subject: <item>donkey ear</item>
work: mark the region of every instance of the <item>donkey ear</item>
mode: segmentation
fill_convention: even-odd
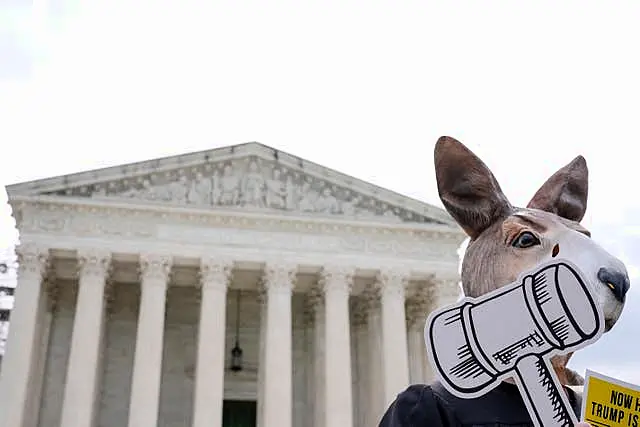
[[[588,188],[588,170],[586,162],[583,156],[578,156],[571,162],[559,170],[548,179],[536,193],[528,204],[527,208],[533,208],[553,213],[561,217],[578,222],[580,222],[584,216],[587,208]]]
[[[482,232],[499,219],[509,214],[512,207],[489,168],[471,151],[458,141],[452,138],[444,136],[437,141],[434,152],[435,171],[439,195],[446,209],[468,235],[472,239],[477,238]]]

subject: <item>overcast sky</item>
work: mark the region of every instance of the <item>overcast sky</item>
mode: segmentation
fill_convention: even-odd
[[[255,140],[440,207],[433,174],[433,145],[440,135],[454,136],[474,150],[491,167],[513,204],[524,205],[549,175],[580,153],[586,157],[590,170],[590,200],[584,224],[593,231],[593,237],[625,261],[633,277],[629,301],[618,326],[597,343],[574,357],[572,366],[582,373],[588,368],[640,384],[637,331],[640,320],[640,289],[635,285],[640,265],[640,201],[636,195],[638,124],[640,95],[638,51],[640,2],[414,1],[233,2],[144,0],[96,0],[84,2],[59,0],[6,0],[0,8],[0,138],[2,150],[1,185]],[[13,243],[11,211],[4,204],[0,213],[1,247]]]

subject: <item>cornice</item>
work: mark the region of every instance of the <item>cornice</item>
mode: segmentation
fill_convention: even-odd
[[[130,201],[124,202],[53,196],[14,196],[9,202],[12,207],[18,230],[22,231],[23,227],[34,227],[32,223],[44,214],[61,215],[59,222],[72,221],[74,215],[108,218],[126,218],[145,222],[150,220],[176,223],[187,222],[191,225],[195,225],[273,230],[274,228],[302,233],[322,233],[339,234],[346,233],[358,235],[403,237],[408,239],[445,241],[458,246],[467,238],[460,228],[446,225],[423,223],[400,223],[379,221],[353,220],[337,217],[321,217],[282,213],[271,213],[218,209],[200,209],[188,207],[159,204],[141,204]],[[52,231],[64,226],[51,224]]]
[[[251,143],[234,146],[164,157],[108,167],[74,173],[12,184],[5,186],[10,198],[14,195],[32,195],[44,192],[63,190],[70,185],[77,186],[87,186],[98,182],[118,180],[125,178],[136,178],[151,173],[161,173],[173,170],[177,167],[187,168],[196,166],[213,161],[221,161],[230,160],[245,155],[252,155]],[[243,147],[248,147],[248,151],[242,152]]]

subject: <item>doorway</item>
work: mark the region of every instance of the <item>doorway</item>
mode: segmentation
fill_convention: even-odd
[[[222,427],[256,427],[257,419],[257,406],[256,401],[224,400],[223,405],[223,416]]]

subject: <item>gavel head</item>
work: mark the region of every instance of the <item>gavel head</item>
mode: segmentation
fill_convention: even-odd
[[[604,325],[603,317],[578,269],[566,260],[542,264],[536,271],[526,274],[512,284],[498,289],[475,300],[464,299],[453,307],[436,314],[426,323],[425,336],[428,352],[443,379],[453,388],[461,393],[474,395],[486,391],[511,372],[521,358],[533,354],[541,356],[550,353],[564,353],[584,344],[602,332]]]

